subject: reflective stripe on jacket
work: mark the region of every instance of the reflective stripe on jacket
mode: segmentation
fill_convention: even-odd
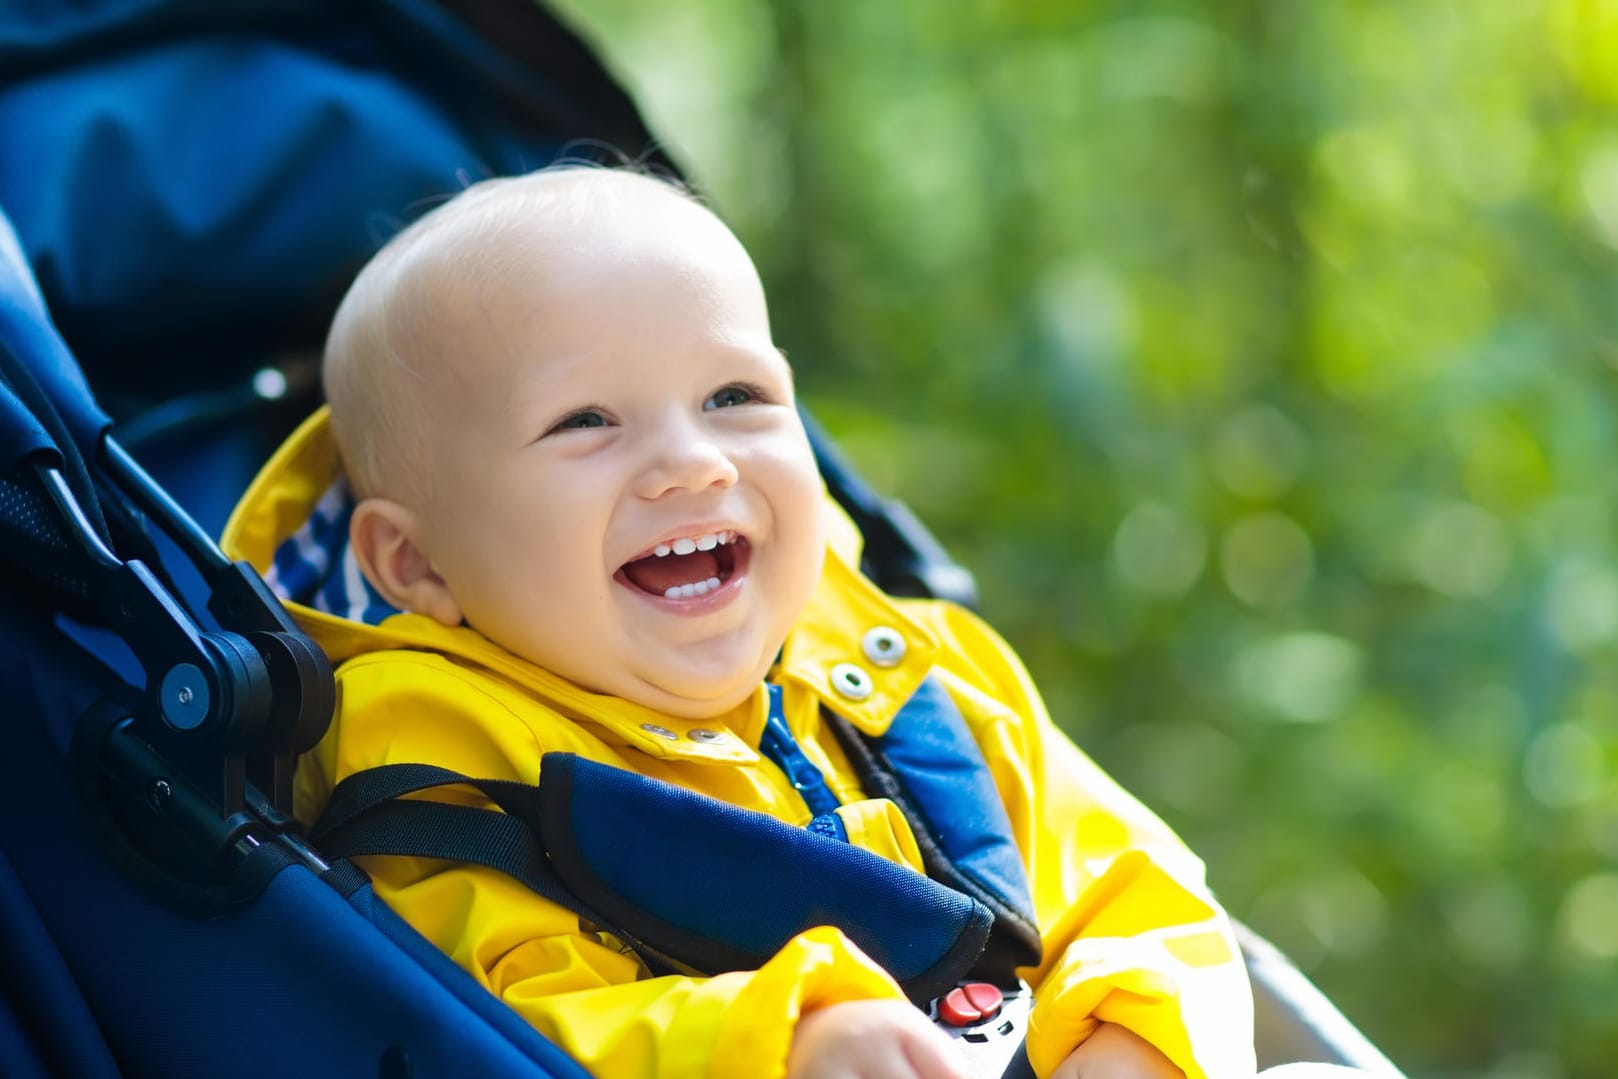
[[[880,736],[929,673],[946,689],[983,752],[1024,862],[1044,945],[1041,965],[1023,972],[1036,992],[1027,1045],[1037,1074],[1048,1073],[1102,1021],[1119,1022],[1154,1044],[1192,1079],[1249,1076],[1253,1071],[1250,994],[1230,927],[1205,888],[1202,866],[1166,826],[1107,777],[1052,724],[1022,665],[1001,639],[971,613],[939,601],[892,600],[857,572],[858,539],[843,519],[830,545],[823,577],[770,677],[781,684],[787,725],[837,797],[849,842],[920,871],[915,835],[891,801],[867,798],[820,712],[824,706],[867,735]],[[824,927],[801,934],[759,969],[704,978],[650,975],[642,963],[608,935],[490,869],[416,859],[363,859],[379,896],[473,976],[596,1074],[608,1077],[782,1076],[795,1020],[806,1010],[848,1000],[903,996],[895,982],[838,931]],[[330,731],[297,770],[297,815],[313,820],[336,781],[381,763],[428,762],[481,778],[537,782],[542,754],[562,751],[671,783],[800,826],[812,815],[784,773],[758,752],[769,704],[763,687],[733,713],[703,721],[680,720],[623,700],[588,692],[494,645],[467,627],[449,629],[422,615],[395,614],[374,627],[291,603],[292,612],[338,664],[339,711]],[[323,411],[291,437],[254,482],[225,530],[226,551],[266,571],[278,544],[301,526],[338,471]],[[838,691],[840,664],[860,667],[871,692],[858,701]],[[865,650],[874,628],[890,644],[877,663]]]

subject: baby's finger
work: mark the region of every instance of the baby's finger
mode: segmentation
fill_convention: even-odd
[[[929,1025],[915,1031],[905,1042],[904,1048],[911,1070],[921,1079],[972,1079],[964,1060],[956,1045],[943,1033]]]

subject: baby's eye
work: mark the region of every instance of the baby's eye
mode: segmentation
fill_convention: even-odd
[[[733,407],[760,400],[762,396],[756,388],[743,384],[731,384],[720,389],[710,396],[705,403],[705,409],[717,409]]]
[[[599,411],[592,409],[584,409],[569,415],[553,426],[548,433],[566,430],[574,430],[604,427],[608,425],[608,421]]]

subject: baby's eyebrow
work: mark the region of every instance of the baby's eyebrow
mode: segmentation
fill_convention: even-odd
[[[795,393],[796,389],[795,380],[795,370],[789,356],[784,348],[776,346],[775,351],[782,361],[786,368],[788,381]]]

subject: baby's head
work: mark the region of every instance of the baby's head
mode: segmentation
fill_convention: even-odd
[[[506,648],[584,687],[686,718],[714,717],[744,700],[763,678],[819,576],[824,547],[821,483],[795,408],[790,368],[774,343],[757,271],[733,234],[698,202],[661,180],[622,171],[578,167],[477,184],[402,232],[360,273],[338,312],[326,347],[326,385],[338,447],[359,501],[350,526],[352,543],[367,578],[394,605],[452,626],[464,622]]]

